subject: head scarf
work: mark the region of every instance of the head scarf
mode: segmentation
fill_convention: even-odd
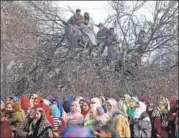
[[[140,107],[137,107],[135,111],[134,118],[139,118],[142,113],[146,111],[146,107],[145,103],[141,102],[138,102],[139,106]]]
[[[97,112],[98,116],[104,115],[105,113],[102,107],[97,107]]]
[[[62,114],[61,113],[58,107],[56,107],[58,106],[53,104],[51,107],[51,109],[53,117],[58,118],[60,118]]]
[[[91,99],[91,103],[93,103],[97,105],[97,106],[101,106],[101,100],[98,98],[96,97]]]
[[[105,103],[105,97],[104,96],[100,96],[101,102],[102,104]]]
[[[170,105],[169,102],[167,98],[160,95],[158,101],[156,108],[155,106],[154,108],[151,116],[154,117],[159,117],[163,115],[161,114],[166,114],[166,111],[167,113],[170,109]]]
[[[54,99],[57,103],[57,106],[61,113],[61,117],[63,113],[63,105],[61,99],[57,97],[55,97],[52,101],[53,103]]]
[[[41,102],[42,100],[43,102],[43,98],[41,97],[36,97],[35,96],[34,101],[37,100],[38,104],[36,105],[39,106]]]
[[[70,112],[70,106],[73,101],[73,98],[69,96],[70,97],[66,97],[65,96],[64,101],[63,107],[66,113]]]
[[[118,112],[124,116],[127,117],[128,116],[127,112],[127,108],[124,103],[123,101],[119,101],[116,106],[116,112]]]
[[[83,97],[79,96],[80,97],[76,97],[75,101],[79,102],[79,101],[83,99]]]
[[[107,104],[108,102],[112,107],[112,113],[115,109],[115,107],[117,103],[116,100],[112,99],[108,99],[110,100],[107,100]],[[107,108],[107,110],[108,110],[108,109]]]
[[[170,102],[170,105],[171,109],[176,107],[177,105],[177,98],[172,98]]]
[[[47,105],[50,105],[51,104],[50,101],[46,100],[48,99],[43,99],[43,103]]]
[[[81,108],[78,101],[73,101],[75,102],[71,102],[74,103],[76,105],[77,109],[77,111],[81,113]]]
[[[129,102],[131,98],[131,96],[127,94],[125,94],[124,97],[126,102],[129,103]]]
[[[23,110],[26,110],[31,107],[29,98],[27,96],[23,96],[20,98],[21,104],[21,106]]]

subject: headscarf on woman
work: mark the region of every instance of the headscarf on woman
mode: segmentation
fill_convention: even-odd
[[[84,117],[81,113],[81,112],[78,111],[77,106],[78,108],[78,104],[75,100],[74,102],[72,102],[70,106],[71,106],[70,111],[71,112],[67,113],[67,124],[68,126],[75,125],[79,125],[83,123],[84,119]]]
[[[113,112],[115,109],[117,103],[116,100],[115,100],[111,98],[112,99],[107,100],[107,104],[110,104],[111,106],[110,111],[109,111],[107,106],[107,112]]]
[[[128,120],[128,116],[123,103],[121,100],[120,102],[118,102],[116,106],[116,110],[113,114],[113,126],[115,129],[117,133],[120,137],[131,137],[130,125]]]
[[[73,101],[73,98],[70,96],[66,97],[64,99],[63,107],[66,113],[69,113],[70,111],[70,106]]]
[[[81,112],[85,119],[86,117],[87,116],[88,116],[91,109],[91,105],[89,104],[91,104],[88,100],[84,100],[82,106],[82,112]]]
[[[20,98],[21,104],[22,109],[26,111],[28,108],[31,108],[30,101],[28,97],[27,96],[23,96]]]

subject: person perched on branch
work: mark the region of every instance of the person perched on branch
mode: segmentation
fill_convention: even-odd
[[[84,24],[91,28],[93,31],[93,21],[89,14],[90,13],[85,12],[84,15]]]
[[[118,48],[119,40],[117,34],[114,33],[114,28],[110,28],[110,35],[107,39],[108,55],[107,53],[108,57],[109,58],[117,59],[118,55]]]
[[[139,53],[141,53],[145,52],[145,51],[147,47],[147,37],[145,31],[141,29],[139,33],[138,38],[137,44],[139,45],[136,49],[135,51]]]
[[[106,45],[106,41],[108,36],[109,36],[109,29],[108,29],[103,25],[105,24],[99,23],[99,25],[96,25],[99,27],[99,31],[97,32],[97,36],[99,47],[101,47],[101,51],[99,52],[103,53]]]
[[[70,18],[67,22],[67,23],[72,25],[76,25],[80,26],[83,21],[83,14],[82,16],[81,11],[82,10],[78,9],[76,10],[76,14]]]

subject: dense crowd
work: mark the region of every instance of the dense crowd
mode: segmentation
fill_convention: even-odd
[[[178,100],[176,97],[169,100],[162,96],[158,96],[158,103],[154,105],[151,101],[149,97],[133,97],[127,94],[126,94],[118,101],[112,98],[107,99],[102,96],[99,97],[89,98],[78,97],[74,98],[69,96],[62,98],[57,96],[52,99],[45,99],[41,96],[34,94],[29,96],[15,97],[7,97],[7,99],[3,101],[1,99],[1,138],[5,137],[24,138],[36,137],[41,138],[45,137],[49,138],[54,137],[124,137],[130,137],[134,138],[136,137],[147,138],[145,137],[159,138],[163,137],[174,138],[179,137],[178,118],[179,115]]]

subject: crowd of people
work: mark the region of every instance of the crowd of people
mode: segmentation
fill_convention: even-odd
[[[25,138],[36,137],[40,138],[47,137],[51,138],[54,137],[133,137],[131,138],[139,137],[144,138],[148,137],[157,138],[162,137],[175,138],[179,136],[178,119],[179,110],[178,109],[178,98],[173,98],[169,101],[166,97],[159,96],[158,103],[154,105],[150,101],[150,97],[133,97],[127,94],[126,94],[118,101],[112,98],[104,98],[103,96],[91,98],[75,97],[77,98],[70,97],[70,96],[62,98],[57,96],[52,99],[45,99],[41,96],[34,94],[29,96],[15,97],[9,97],[4,101],[1,100],[1,137]]]

